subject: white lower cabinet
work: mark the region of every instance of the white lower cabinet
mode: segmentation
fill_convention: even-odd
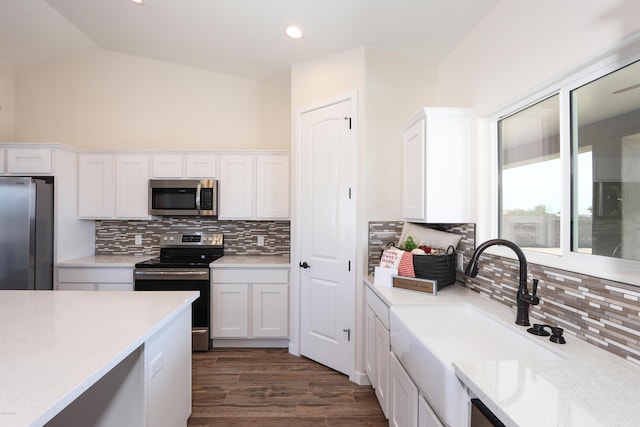
[[[389,420],[389,425],[396,427],[444,427],[427,401],[419,392],[417,387],[398,359],[391,350],[389,320],[389,307],[370,288],[366,286],[365,329],[365,369],[383,412]]]
[[[213,268],[211,274],[212,279],[211,290],[211,338],[288,338],[288,269],[262,268]]]
[[[389,322],[389,309],[380,298],[367,287],[366,294],[366,315],[365,332],[366,336],[365,343],[365,370],[374,389],[378,401],[385,416],[389,418],[389,363],[390,345]]]
[[[131,291],[134,289],[133,284],[133,269],[128,267],[107,268],[85,267],[80,268],[76,267],[57,267],[55,290],[78,290],[101,291]]]
[[[390,404],[389,425],[393,427],[418,427],[418,401],[419,393],[418,389],[393,353],[390,353],[390,398],[389,400]]]
[[[213,283],[211,295],[212,300],[211,309],[211,338],[240,338],[249,336],[248,320],[249,316],[248,303],[248,293],[249,284],[239,283]]]

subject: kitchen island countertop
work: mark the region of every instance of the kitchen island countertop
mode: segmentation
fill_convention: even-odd
[[[38,291],[1,291],[0,306],[0,376],[3,385],[0,389],[0,426],[41,426],[49,421],[132,354],[145,348],[145,344],[177,319],[185,318],[189,322],[190,305],[197,298],[198,292],[132,292]]]

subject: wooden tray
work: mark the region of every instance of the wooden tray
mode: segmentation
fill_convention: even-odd
[[[437,280],[432,280],[422,279],[405,277],[401,276],[392,276],[392,283],[394,287],[416,291],[422,292],[434,295],[437,295]]]

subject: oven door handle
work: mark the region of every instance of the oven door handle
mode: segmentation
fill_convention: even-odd
[[[185,270],[181,271],[151,270],[134,270],[134,279],[145,280],[209,280],[209,270]]]

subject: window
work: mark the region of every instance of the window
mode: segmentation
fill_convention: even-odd
[[[552,89],[538,93],[537,101],[524,103],[504,112],[495,120],[497,159],[497,221],[494,235],[513,241],[527,251],[527,257],[533,262],[640,285],[640,155],[640,45],[636,45],[632,54],[618,54],[594,64],[555,84]]]
[[[500,182],[500,204],[499,233],[500,237],[514,242],[524,249],[560,254],[560,220],[562,201],[562,171],[560,155],[559,112],[559,94],[546,99],[498,121],[498,139]]]
[[[571,129],[573,173],[572,178],[573,205],[572,212],[572,250],[577,252],[640,261],[640,180],[640,60],[571,91]]]

